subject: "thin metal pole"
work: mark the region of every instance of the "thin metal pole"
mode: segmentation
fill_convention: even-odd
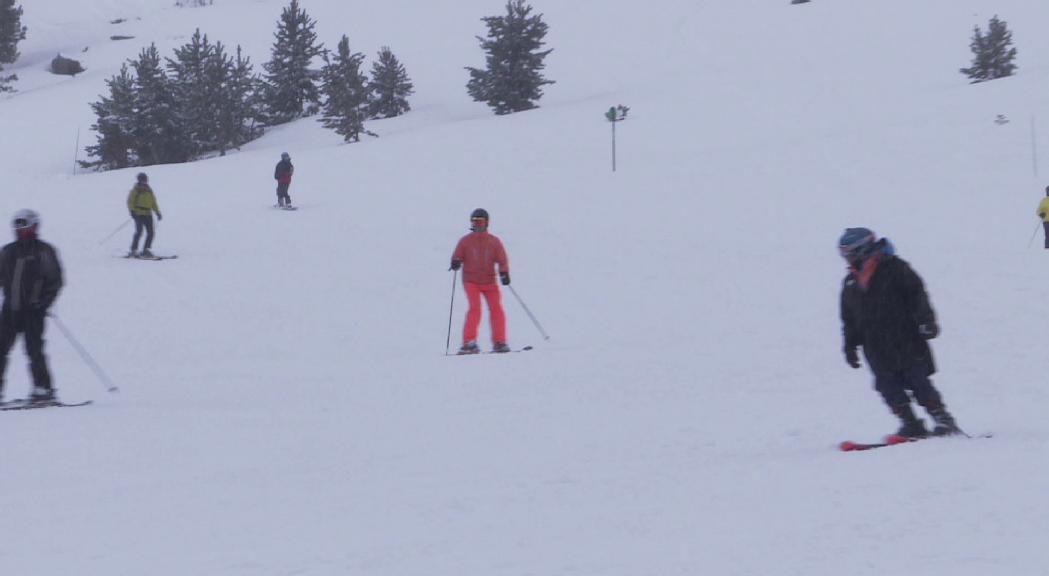
[[[77,130],[74,159],[73,170],[73,175],[76,175],[78,159],[79,147],[80,128],[78,126]]]
[[[1031,121],[1031,131],[1032,153],[1033,173],[1036,180],[1038,179],[1038,158],[1036,136],[1036,118],[1034,114],[1032,114]]]
[[[507,286],[530,318],[544,339],[548,341],[550,338],[544,330],[538,321],[517,293],[511,284]]]
[[[612,123],[612,169],[614,173],[616,170],[616,121],[614,120],[610,123]]]
[[[130,218],[126,220],[118,227],[112,232],[100,241],[99,241],[98,245],[102,245],[129,224],[132,220]]]
[[[449,314],[448,328],[446,342],[446,349],[445,356],[449,355],[450,349],[450,338],[454,305],[454,299],[457,277],[458,270],[453,271],[453,277],[450,309]]]
[[[56,325],[79,354],[85,362],[92,370],[101,383],[106,387],[107,391],[112,393],[120,391],[119,389],[106,374],[93,358],[76,339],[56,314],[52,313],[48,313]]]
[[[1035,228],[1030,239],[1029,238],[1028,246],[1026,247],[1030,248],[1033,242],[1033,241],[1037,234],[1038,228],[1042,225],[1042,221],[1040,221],[1038,225],[1037,224]]]

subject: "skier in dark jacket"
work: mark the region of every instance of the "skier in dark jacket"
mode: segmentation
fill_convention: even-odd
[[[0,315],[0,398],[3,392],[3,381],[8,355],[19,333],[23,335],[34,385],[30,398],[31,402],[47,402],[56,399],[43,350],[45,317],[63,285],[61,266],[54,247],[38,239],[39,216],[31,210],[21,210],[12,218],[16,241],[5,246],[0,253],[0,281],[4,297]]]
[[[922,281],[906,261],[896,256],[887,238],[877,239],[871,230],[864,228],[848,228],[840,239],[839,250],[848,263],[849,272],[843,283],[840,306],[846,362],[853,368],[860,368],[857,348],[861,346],[875,380],[875,387],[891,410],[903,423],[897,435],[908,437],[924,437],[928,434],[923,421],[915,416],[911,406],[911,395],[929,414],[936,423],[932,435],[948,435],[960,432],[953,418],[947,411],[941,396],[929,378],[936,370],[928,341],[939,334],[939,328]]]
[[[281,156],[281,160],[275,167],[274,177],[277,181],[277,195],[279,207],[291,206],[290,196],[288,192],[294,170],[289,154],[285,151]]]

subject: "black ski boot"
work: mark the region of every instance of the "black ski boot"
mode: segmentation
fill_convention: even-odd
[[[897,436],[908,438],[923,438],[927,437],[929,433],[924,424],[923,420],[916,417],[910,405],[910,404],[893,408],[893,412],[900,418],[902,424],[896,433]]]
[[[57,402],[57,400],[54,389],[49,387],[35,386],[34,387],[29,398],[29,403],[34,404],[48,404]]]
[[[460,355],[477,354],[481,352],[475,340],[469,340],[471,341],[464,342],[457,354]]]
[[[962,431],[958,427],[953,417],[949,414],[944,406],[933,409],[929,409],[928,412],[935,422],[935,426],[932,432],[932,436],[948,436],[962,434]]]

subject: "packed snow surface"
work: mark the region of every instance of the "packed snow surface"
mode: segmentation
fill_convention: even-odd
[[[1049,574],[1048,397],[1045,376],[1049,264],[1035,210],[1049,177],[1049,5],[1029,0],[818,0],[801,5],[761,0],[535,0],[550,28],[546,94],[537,110],[499,117],[466,96],[467,66],[483,66],[481,17],[502,13],[501,0],[301,0],[329,48],[343,35],[370,59],[390,45],[417,86],[409,115],[367,124],[379,136],[348,145],[310,118],[279,127],[228,156],[146,169],[164,214],[153,251],[180,257],[165,262],[125,261],[129,227],[102,241],[126,220],[125,198],[138,168],[97,174],[73,168],[93,139],[90,106],[122,63],[153,41],[166,57],[198,28],[229,46],[241,45],[260,71],[267,58],[282,0],[219,0],[204,8],[176,8],[172,0],[23,1],[28,35],[13,66],[18,92],[0,97],[0,215],[28,206],[41,212],[43,238],[60,249],[68,280],[54,311],[122,390],[110,395],[55,326],[49,327],[48,356],[61,397],[91,407],[0,413],[0,574],[23,576],[197,575],[554,576],[776,575],[831,576]],[[993,439],[932,441],[856,454],[836,451],[839,440],[874,440],[897,427],[863,370],[850,370],[842,358],[837,301],[844,269],[834,243],[848,226],[866,226],[887,237],[924,278],[941,325],[935,381],[962,428]],[[520,355],[444,356],[452,295],[452,348],[458,344],[465,305],[447,260],[476,207],[485,207],[509,254],[514,288],[552,338],[545,342],[512,293],[503,289],[511,345],[536,347]],[[1008,23],[1019,51],[1017,76],[973,86],[957,70],[969,65],[971,30],[996,14]],[[298,212],[274,211],[273,166],[285,150],[297,166],[290,192]],[[30,385],[20,344],[10,356],[5,397],[24,397]],[[80,59],[88,71],[72,79],[45,71],[56,52]],[[611,127],[602,114],[619,103],[632,110],[617,128],[618,171],[611,171]]]

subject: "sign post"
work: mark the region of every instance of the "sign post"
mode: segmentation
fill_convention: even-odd
[[[609,109],[605,114],[606,119],[612,124],[612,171],[616,172],[616,132],[615,127],[618,122],[625,120],[629,111],[628,107],[622,105],[618,105],[609,108]]]

